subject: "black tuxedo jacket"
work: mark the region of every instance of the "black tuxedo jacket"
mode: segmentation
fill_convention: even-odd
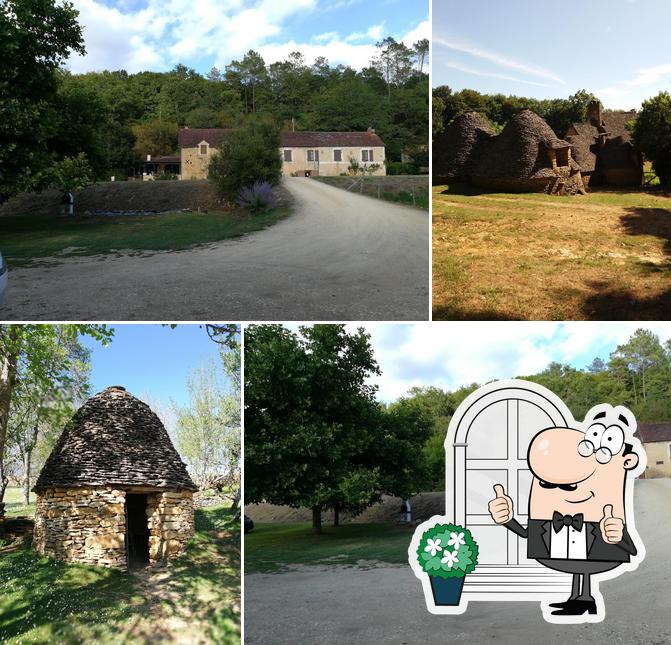
[[[587,561],[626,562],[630,562],[630,555],[636,555],[637,550],[624,525],[622,540],[616,544],[606,543],[602,538],[598,522],[585,522],[587,554]],[[550,559],[550,533],[553,529],[551,520],[529,520],[527,528],[522,527],[517,520],[513,519],[503,525],[510,530],[528,540],[527,557],[531,559]]]

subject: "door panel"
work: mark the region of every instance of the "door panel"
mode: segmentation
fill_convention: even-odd
[[[517,430],[517,455],[518,459],[527,460],[527,452],[529,444],[535,435],[542,430],[553,426],[554,424],[549,414],[535,404],[522,400],[518,402],[519,404],[519,424]]]
[[[481,411],[473,421],[468,433],[468,442],[467,459],[506,459],[508,455],[507,422],[507,401],[499,401],[488,406]]]
[[[503,469],[467,469],[467,503],[466,508],[468,516],[481,516],[478,523],[491,524],[493,523],[487,506],[494,496],[494,491],[493,486],[496,484],[502,484],[507,491],[508,487],[508,471]]]

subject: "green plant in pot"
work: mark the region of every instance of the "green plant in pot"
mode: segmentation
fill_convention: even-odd
[[[422,569],[429,577],[434,600],[436,606],[457,606],[460,602],[465,576],[474,570],[477,563],[478,547],[469,530],[462,526],[446,523],[448,524],[437,524],[425,530],[420,539],[416,555],[418,563]]]

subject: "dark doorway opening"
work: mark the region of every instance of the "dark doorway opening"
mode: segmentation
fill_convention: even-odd
[[[147,495],[139,494],[127,494],[125,511],[126,519],[126,544],[127,560],[129,568],[143,566],[149,563],[149,533],[147,511]]]

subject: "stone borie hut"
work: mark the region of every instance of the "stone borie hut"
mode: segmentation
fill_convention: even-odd
[[[434,142],[434,176],[446,181],[467,182],[481,187],[513,192],[543,192],[555,194],[584,193],[588,185],[641,185],[643,174],[642,156],[635,149],[625,124],[636,117],[636,112],[604,112],[599,101],[594,101],[588,106],[586,123],[571,124],[564,139],[559,139],[545,121],[531,110],[525,108],[512,117],[500,134],[495,135],[486,119],[476,112],[469,112],[458,116]]]
[[[115,386],[102,391],[85,402],[66,426],[42,470],[34,488],[37,497],[34,542],[39,553],[70,561],[125,568],[137,564],[156,564],[168,561],[183,551],[194,530],[193,491],[197,490],[160,420],[147,405],[131,395],[123,387]]]

